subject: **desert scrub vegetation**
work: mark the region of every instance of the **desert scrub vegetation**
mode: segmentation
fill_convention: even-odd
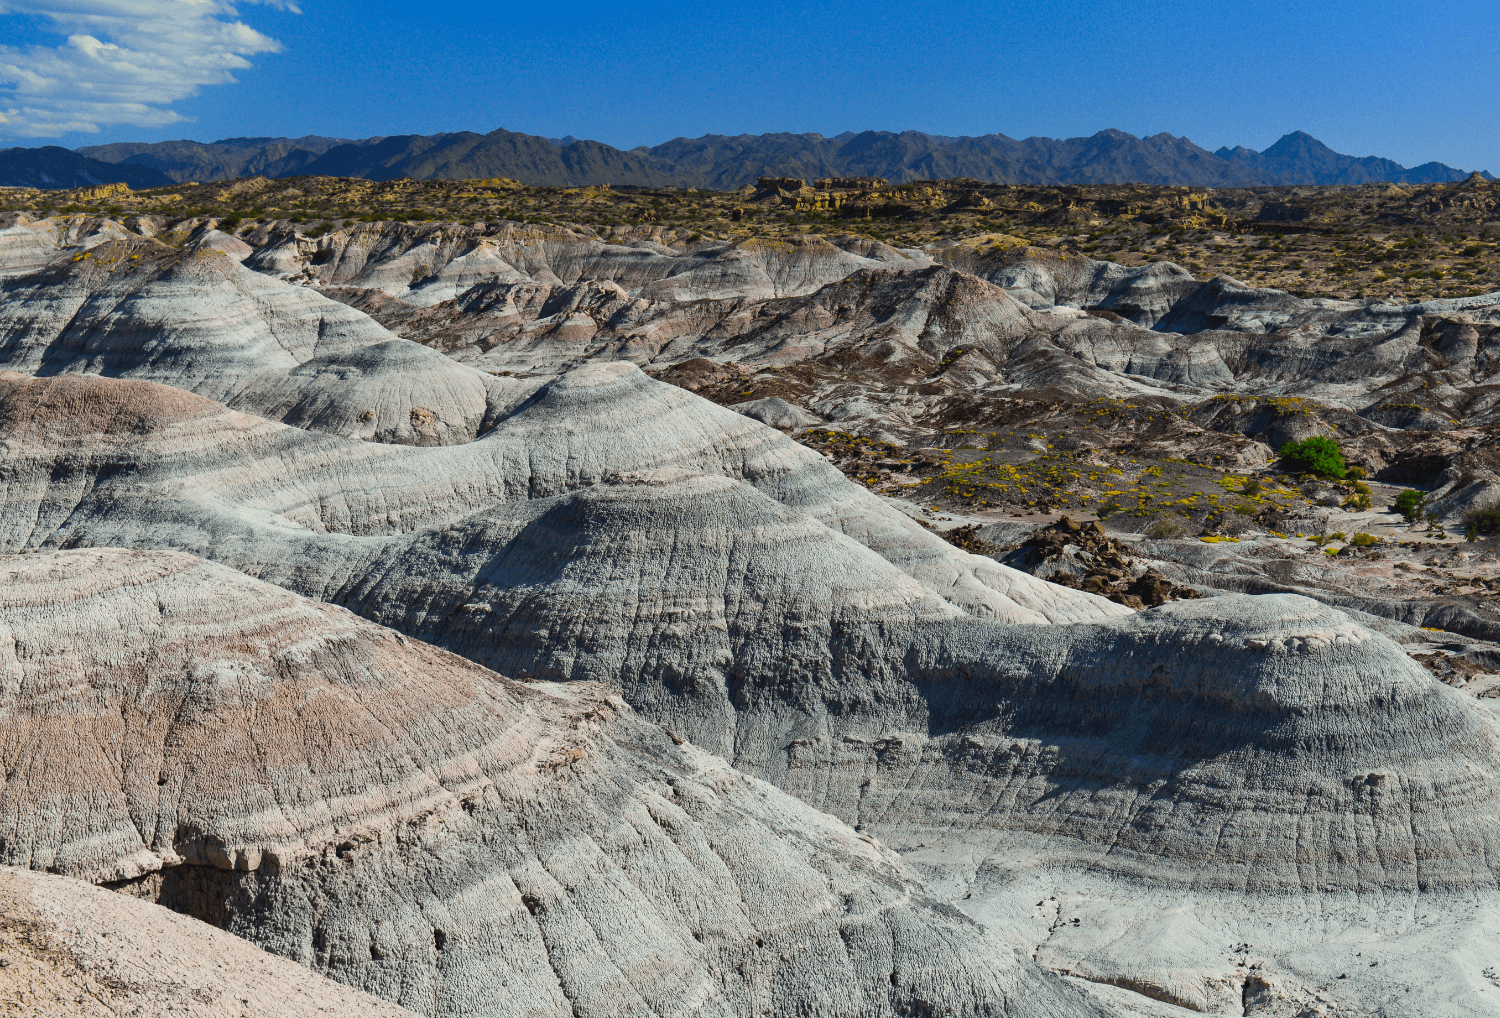
[[[1339,445],[1332,439],[1320,436],[1314,436],[1303,440],[1286,443],[1280,451],[1281,460],[1287,469],[1301,473],[1308,473],[1325,479],[1345,479],[1347,468]]]
[[[900,183],[781,180],[785,186],[722,191],[666,186],[530,186],[502,178],[373,181],[353,178],[303,176],[178,184],[137,191],[118,185],[55,191],[0,187],[0,214],[158,216],[170,221],[241,216],[240,230],[258,227],[285,233],[301,221],[481,224],[492,230],[523,224],[573,229],[583,235],[694,243],[694,239],[786,239],[800,235],[859,235],[907,247],[951,240],[939,257],[965,269],[976,259],[1005,259],[1014,248],[1043,247],[1066,259],[1091,255],[1135,265],[1166,259],[1189,267],[1200,280],[1223,272],[1256,286],[1279,286],[1304,297],[1373,298],[1399,303],[1442,296],[1466,296],[1500,289],[1500,266],[1492,225],[1500,182],[1478,180],[1396,189],[1384,184],[1324,188],[1224,189],[1201,195],[1183,187],[1144,185],[1011,185],[960,179]],[[1297,221],[1265,221],[1257,215],[1264,205],[1291,203],[1308,215]],[[1269,404],[1280,413],[1297,413],[1300,400],[1292,396]]]
[[[1468,540],[1477,540],[1479,536],[1500,533],[1500,504],[1483,508],[1470,510],[1463,515],[1462,520]]]
[[[1393,503],[1393,508],[1404,517],[1408,523],[1415,523],[1420,518],[1425,507],[1426,497],[1425,493],[1412,489],[1406,489],[1399,493]]]

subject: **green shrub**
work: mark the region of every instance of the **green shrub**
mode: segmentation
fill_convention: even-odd
[[[1393,504],[1393,509],[1402,514],[1408,523],[1415,523],[1421,516],[1425,503],[1425,494],[1414,489],[1407,489],[1399,493]]]
[[[1359,481],[1369,477],[1368,471],[1364,468],[1359,466],[1348,466],[1346,473],[1346,477],[1351,480]]]
[[[1444,540],[1448,537],[1446,530],[1440,522],[1440,518],[1436,512],[1432,511],[1426,512],[1427,527],[1426,536],[1439,540]]]
[[[1314,436],[1299,442],[1286,442],[1281,451],[1281,459],[1289,469],[1326,478],[1343,479],[1347,471],[1341,451],[1336,442],[1326,437]]]
[[[1500,505],[1480,509],[1470,510],[1463,515],[1463,523],[1467,531],[1471,531],[1477,534],[1492,534],[1500,532]]]
[[[1361,532],[1353,535],[1348,543],[1358,547],[1366,547],[1374,545],[1378,542],[1377,538],[1370,534]]]
[[[243,220],[238,216],[229,216],[218,221],[217,229],[226,233],[233,233]]]

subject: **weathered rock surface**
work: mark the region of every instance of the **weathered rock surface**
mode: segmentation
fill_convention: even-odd
[[[263,247],[246,264],[288,279],[313,281],[320,286],[375,290],[424,308],[456,297],[478,284],[491,288],[508,285],[560,287],[608,280],[633,297],[659,301],[742,298],[764,299],[809,292],[861,269],[928,264],[864,237],[801,237],[792,242],[750,240],[738,244],[709,240],[689,248],[640,239],[614,243],[590,237],[505,228],[495,235],[448,223],[441,227],[369,224],[337,231],[312,242],[290,239]]]
[[[417,344],[397,339],[368,317],[307,288],[292,286],[240,265],[251,248],[214,230],[176,239],[180,246],[109,230],[82,237],[59,227],[49,233],[36,224],[0,233],[0,275],[18,269],[0,288],[0,363],[33,375],[84,373],[163,382],[265,416],[308,428],[377,441],[410,444],[453,444],[473,440],[488,415],[497,414],[524,392],[516,383],[474,371]]]
[[[1131,549],[1155,574],[1136,577],[1116,547],[1083,547],[1114,594],[1161,600],[1172,583],[1246,592],[1134,611],[955,548],[785,435],[814,414],[836,427],[900,439],[969,424],[966,457],[1029,441],[1035,453],[1086,452],[1082,430],[1138,426],[1136,449],[1177,457],[1189,448],[1260,464],[1281,441],[1336,431],[1372,470],[1440,478],[1433,503],[1451,513],[1492,500],[1499,324],[1494,297],[1399,307],[1299,299],[1158,264],[1141,270],[1035,252],[934,263],[875,245],[624,245],[469,228],[368,226],[251,249],[221,236],[117,237],[8,232],[0,357],[25,373],[0,375],[0,550],[42,553],[15,557],[11,671],[34,716],[10,718],[25,765],[0,793],[37,805],[0,811],[8,858],[129,886],[422,1013],[499,1012],[511,991],[564,1013],[1024,1011],[1032,969],[931,899],[886,854],[730,765],[881,835],[1004,939],[1058,969],[1205,1010],[1298,1014],[1334,993],[1350,1014],[1419,1014],[1444,982],[1439,1015],[1493,1011],[1453,938],[1496,936],[1500,728],[1491,712],[1411,660],[1372,613],[1371,591],[1334,588],[1321,563],[1197,542]],[[1066,442],[1000,418],[1027,400],[1062,405],[1110,394]],[[1408,964],[1335,981],[1373,944],[1392,957],[1448,951],[1425,973]],[[1415,607],[1404,621],[1481,631],[1486,615]],[[121,577],[77,594],[87,622],[69,631],[56,598],[106,572]],[[945,963],[890,982],[902,946]],[[697,384],[733,410],[649,378],[636,364]],[[87,710],[77,705],[78,674],[107,676]],[[410,637],[535,684],[516,687]],[[1037,990],[1040,1013],[1070,1013],[1052,988]],[[699,847],[748,846],[734,864]],[[303,625],[347,634],[299,641]]]
[[[1223,276],[1203,283],[1169,262],[1129,270],[1117,264],[1035,250],[977,259],[952,257],[953,268],[917,260],[895,265],[841,265],[842,273],[814,288],[782,287],[704,276],[710,265],[736,266],[746,256],[721,246],[699,251],[704,267],[645,286],[627,265],[590,264],[613,275],[564,282],[549,271],[526,279],[496,278],[425,309],[396,302],[385,292],[342,285],[328,292],[371,314],[397,332],[489,370],[552,371],[590,359],[624,359],[661,368],[703,357],[768,370],[862,358],[869,381],[940,385],[936,392],[1045,393],[1076,400],[1110,396],[1198,399],[1224,392],[1314,397],[1367,415],[1371,432],[1489,423],[1494,401],[1487,393],[1500,377],[1500,306],[1495,295],[1390,307],[1370,301],[1301,300],[1282,291],[1251,288]],[[1426,418],[1379,409],[1417,389],[1447,394]],[[812,402],[830,395],[826,380]]]
[[[405,548],[425,532],[453,529],[487,513],[518,514],[586,488],[618,484],[648,491],[652,477],[716,474],[769,513],[808,514],[820,541],[849,537],[862,569],[896,571],[962,610],[1023,623],[1091,618],[1124,611],[1098,597],[1066,590],[953,548],[839,474],[823,458],[757,422],[650,379],[628,364],[580,368],[537,391],[477,443],[444,449],[414,450],[320,436],[227,411],[217,404],[169,388],[75,376],[33,380],[8,375],[0,417],[21,440],[8,446],[17,470],[6,479],[11,509],[1,520],[8,549],[85,542],[182,547],[266,576],[286,569],[289,585],[324,598],[369,570],[373,555]],[[173,525],[143,528],[121,497],[159,521],[170,511]]]
[[[777,397],[769,397],[731,405],[730,409],[775,428],[785,431],[793,431],[818,424],[820,419],[804,409]]]
[[[886,848],[632,715],[614,695],[594,685],[523,686],[328,606],[182,554],[87,550],[9,557],[0,580],[0,622],[10,649],[3,740],[17,758],[4,787],[5,861],[105,881],[204,919],[333,978],[424,1014],[624,1015],[785,1013],[1086,1015],[1101,1010],[929,894]],[[145,935],[130,904],[121,901],[127,937]]]
[[[935,412],[934,399],[954,392],[1049,393],[1071,399],[1141,395],[1178,400],[1226,392],[1311,396],[1366,415],[1371,432],[1422,431],[1443,422],[1484,426],[1500,408],[1489,391],[1500,377],[1497,295],[1389,307],[1370,301],[1305,300],[1220,277],[1204,282],[1166,261],[1137,268],[1031,248],[980,255],[963,248],[936,251],[944,266],[857,237],[664,245],[646,239],[615,243],[568,233],[442,225],[361,224],[317,238],[271,237],[258,250],[212,230],[148,245],[118,223],[69,219],[20,224],[0,233],[0,272],[11,276],[0,312],[0,350],[6,367],[27,372],[88,371],[167,381],[224,401],[239,391],[252,361],[261,372],[287,372],[310,358],[338,358],[391,337],[367,318],[279,280],[312,283],[404,335],[487,371],[556,372],[591,359],[623,359],[660,368],[704,357],[769,369],[860,359],[866,379],[937,388],[916,398],[916,418]],[[313,421],[304,404],[325,383],[263,378],[254,406],[304,406],[292,418]],[[470,408],[463,400],[436,415],[446,440],[469,431]],[[181,320],[160,328],[173,314],[215,329],[214,353]],[[476,379],[437,381],[433,364],[429,402]],[[407,424],[374,429],[407,441]],[[826,381],[805,406],[834,396]],[[223,345],[225,327],[240,341]]]
[[[57,1018],[113,1018],[118,1015],[233,1015],[248,1018],[412,1018],[413,1012],[324,978],[291,961],[269,954],[243,939],[167,909],[73,879],[10,867],[0,867],[0,1003],[6,1015]]]
[[[1477,556],[1458,547],[1447,548],[1448,569],[1443,568],[1443,549],[1429,545],[1425,557],[1418,548],[1403,552],[1391,548],[1365,553],[1356,548],[1332,561],[1322,548],[1302,542],[1265,537],[1237,542],[1205,543],[1195,540],[1149,540],[1136,543],[1132,553],[1176,582],[1195,584],[1211,590],[1253,594],[1297,593],[1340,607],[1416,626],[1487,640],[1500,640],[1500,612],[1488,587],[1500,586],[1480,574],[1472,584],[1455,579],[1450,571],[1457,559],[1470,560]]]
[[[1162,710],[1222,710],[1274,728],[1281,711],[1334,710],[1329,725],[1361,697],[1398,698],[1380,709],[1444,709],[1440,688],[1396,649],[1335,613],[1295,599],[1181,604],[1138,616],[1088,595],[1033,581],[1012,586],[1009,603],[1025,610],[992,611],[994,619],[1103,618],[1116,611],[1129,617],[1098,627],[1003,629],[946,600],[917,579],[936,570],[972,587],[970,608],[1018,575],[918,531],[921,541],[865,508],[857,488],[819,512],[864,544],[804,514],[814,508],[813,463],[791,472],[792,444],[741,416],[709,407],[699,423],[750,427],[760,453],[741,447],[732,458],[755,484],[658,462],[583,485],[590,467],[573,450],[569,475],[551,474],[545,440],[563,418],[587,435],[588,404],[617,421],[612,399],[646,400],[657,389],[670,397],[663,406],[708,407],[624,368],[591,368],[548,389],[479,442],[453,449],[409,450],[336,441],[237,416],[191,396],[161,431],[164,445],[174,427],[200,442],[218,430],[240,435],[231,452],[200,448],[217,473],[191,469],[191,453],[156,460],[134,425],[127,455],[112,454],[121,486],[88,465],[107,445],[98,427],[41,442],[61,402],[27,387],[75,385],[107,392],[132,383],[97,380],[26,382],[7,400],[15,421],[9,433],[27,435],[33,456],[9,463],[8,519],[35,521],[6,535],[10,547],[109,543],[193,549],[293,588],[354,606],[363,613],[477,659],[550,678],[594,678],[620,685],[632,702],[708,746],[851,819],[889,807],[853,794],[861,782],[828,784],[827,771],[848,756],[870,767],[889,753],[892,732],[979,729],[1004,719],[1004,739],[1020,735],[1015,720],[1034,714],[1037,739],[1072,724],[1067,705],[1089,702],[1090,727],[1107,717],[1102,697],[1119,698],[1121,718],[1157,716],[1149,730],[1172,730]],[[1055,823],[1082,845],[1114,843],[1111,859],[1221,851],[1255,861],[1249,876],[1269,887],[1298,882],[1296,854],[1236,847],[1196,820],[1174,791],[1179,813],[1157,835],[1112,806],[1097,830],[1082,799],[1043,793],[1044,786],[1081,782],[1084,771],[1050,775],[1033,793],[1046,808],[1031,820],[1050,833]],[[478,505],[453,493],[419,499],[397,469],[525,490],[531,496]],[[1406,667],[1410,694],[1355,689],[1318,699],[1340,667],[1393,682]],[[525,475],[478,472],[477,454],[512,440],[529,452]],[[1247,811],[1246,845],[1275,844],[1262,793],[1239,800]],[[1484,879],[1460,854],[1427,864],[1422,880],[1463,882]],[[1403,885],[1419,878],[1402,868],[1343,867],[1328,878]],[[279,495],[256,465],[252,436],[273,450],[281,484]],[[378,492],[363,491],[352,455],[378,464],[386,485]],[[1302,782],[1275,749],[1266,780]],[[342,488],[318,490],[330,456],[344,450],[336,473]],[[1062,676],[1097,674],[1106,685],[1082,694]],[[595,447],[632,448],[633,436],[592,434]],[[1210,644],[1219,670],[1184,672]],[[931,788],[973,788],[971,772],[932,782]],[[1162,757],[1161,774],[1185,783],[1192,772]],[[1349,752],[1397,754],[1362,735]],[[139,389],[132,394],[160,413],[161,394]],[[1144,758],[1140,747],[1109,750],[1109,759]],[[1365,767],[1364,759],[1330,757],[1329,767]],[[954,734],[933,747],[968,754]],[[1007,815],[1030,815],[1025,793]],[[988,768],[1014,756],[981,754]],[[725,430],[716,430],[717,457],[724,457]],[[464,470],[430,457],[463,457]],[[1315,856],[1351,851],[1330,843]],[[755,463],[780,462],[777,477]]]

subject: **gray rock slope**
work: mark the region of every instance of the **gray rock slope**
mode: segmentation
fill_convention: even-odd
[[[490,418],[518,400],[531,387],[463,367],[429,349],[395,337],[365,315],[307,288],[292,286],[241,265],[251,248],[214,230],[162,239],[145,238],[111,227],[80,236],[79,228],[46,230],[36,223],[0,233],[0,262],[13,273],[0,284],[0,363],[31,374],[87,373],[159,381],[234,404],[237,408],[304,427],[382,442],[424,445],[463,443],[477,436]]]
[[[1297,1014],[1334,994],[1355,1014],[1485,1013],[1484,978],[1461,951],[1427,967],[1356,969],[1348,956],[1378,945],[1392,957],[1449,951],[1450,938],[1500,936],[1494,869],[1496,720],[1347,615],[1296,595],[1218,597],[1136,613],[958,551],[842,476],[820,456],[749,417],[649,379],[631,363],[702,355],[780,365],[849,352],[886,363],[960,366],[972,386],[1201,394],[1222,386],[1332,393],[1354,406],[1423,382],[1480,410],[1495,369],[1492,299],[1398,308],[1299,301],[1156,267],[1143,273],[1046,261],[845,270],[844,249],[765,254],[788,284],[753,281],[729,253],[568,246],[500,260],[530,281],[477,281],[452,307],[404,305],[384,320],[427,328],[466,300],[494,303],[422,338],[492,369],[512,354],[556,377],[502,378],[470,370],[294,283],[296,265],[270,266],[216,236],[105,239],[32,233],[0,236],[25,270],[5,282],[6,358],[30,372],[0,377],[0,551],[109,547],[187,551],[522,678],[612,685],[644,718],[898,847],[996,932],[1060,969],[1204,1009]],[[218,908],[215,921],[319,966],[355,966],[346,982],[365,987],[383,946],[227,917],[253,915],[207,857],[171,871],[205,880],[169,890],[149,857],[110,872],[188,910]],[[387,252],[373,229],[363,263],[351,253],[343,297],[438,233],[409,232]],[[1479,447],[1458,464],[1444,497],[1461,501],[1493,481],[1493,464]],[[212,302],[248,292],[243,329],[218,330]],[[413,886],[413,868],[370,848],[386,875],[369,886]],[[118,301],[89,317],[48,302],[86,304],[118,287]],[[135,821],[109,828],[161,857]],[[432,1012],[431,984],[416,981],[410,998]],[[341,885],[305,902],[371,893]],[[373,314],[396,299],[366,288]],[[452,235],[452,264],[474,237]],[[52,806],[26,814],[64,823]]]
[[[4,544],[12,549],[62,543],[172,542],[258,573],[284,570],[287,583],[316,596],[329,597],[371,569],[378,556],[413,547],[436,532],[483,525],[489,514],[517,516],[586,488],[617,484],[648,489],[652,478],[701,473],[718,476],[764,511],[807,523],[821,541],[839,543],[871,576],[872,585],[909,584],[908,600],[940,595],[949,608],[1020,622],[1066,621],[1128,612],[1098,597],[1056,586],[950,546],[838,473],[822,457],[753,420],[646,377],[627,363],[585,366],[544,386],[480,440],[463,446],[420,450],[322,436],[225,410],[222,406],[169,387],[81,376],[35,379],[6,376],[6,411],[16,471],[8,477]],[[491,544],[487,554],[503,557],[504,546]]]
[[[11,379],[3,407],[6,547],[40,549],[106,544],[190,550],[522,675],[613,684],[646,718],[907,851],[1014,944],[1044,950],[1051,966],[1126,985],[1167,986],[1175,1000],[1215,1006],[1251,985],[1208,926],[1156,944],[1187,959],[1168,979],[1149,953],[1101,952],[1096,940],[1028,936],[1013,870],[1081,874],[1071,886],[1140,920],[1283,903],[1281,925],[1253,930],[1258,942],[1288,945],[1273,975],[1311,993],[1330,972],[1316,928],[1327,896],[1354,895],[1429,914],[1467,917],[1459,898],[1495,895],[1497,721],[1409,660],[1397,645],[1330,608],[1293,595],[1216,598],[1131,614],[1042,584],[1011,587],[1006,611],[962,553],[880,517],[859,490],[772,430],[618,365],[596,365],[554,382],[474,444],[417,450],[308,434],[151,383],[81,377]],[[228,919],[237,899],[274,900],[288,914],[354,892],[341,884],[291,903],[206,878],[281,856],[283,841],[239,842],[232,823],[201,839],[176,816],[150,822],[96,799],[103,826],[67,856],[50,847],[27,861],[148,886],[165,848],[198,862],[169,870],[204,881],[148,888],[152,895],[317,966],[360,965],[343,980],[423,1011],[426,982],[409,999],[368,982],[365,941],[287,932],[283,923]],[[385,886],[431,886],[401,867],[360,882],[360,901]],[[118,625],[80,640],[119,660]],[[214,620],[245,615],[197,591],[192,603]],[[157,766],[150,774],[153,804],[177,779]],[[331,854],[357,857],[370,846],[343,834]],[[652,425],[656,445],[629,427],[628,404]],[[203,697],[230,680],[222,669],[199,679]],[[41,777],[7,785],[15,794],[60,784]],[[67,810],[7,812],[43,818],[54,832]],[[30,831],[6,837],[8,847],[46,843]],[[54,750],[26,754],[43,767],[67,756]],[[285,835],[289,858],[308,837]]]
[[[255,1018],[414,1018],[412,1012],[334,982],[190,917],[74,879],[10,867],[0,867],[0,958],[0,1008],[8,1015],[44,1015],[50,1018],[115,1018],[120,1015],[231,1015]]]
[[[10,756],[0,840],[7,863],[106,881],[213,923],[334,979],[427,1015],[821,1014],[1102,1015],[1085,997],[929,894],[889,849],[637,718],[610,692],[593,685],[523,686],[349,614],[186,555],[99,549],[8,557],[0,577],[0,615],[7,674],[0,728]],[[123,901],[114,908],[131,943],[167,923]]]
[[[803,237],[788,241],[705,242],[691,246],[642,237],[608,241],[558,230],[505,227],[493,234],[450,224],[437,228],[383,224],[355,225],[312,241],[296,238],[271,240],[246,261],[251,267],[280,278],[326,286],[376,290],[418,306],[429,306],[455,297],[477,284],[520,284],[551,286],[606,280],[640,298],[671,301],[739,297],[765,299],[809,292],[858,270],[929,264],[878,242],[853,236],[833,238]]]
[[[551,385],[483,440],[459,448],[420,450],[344,442],[241,416],[174,390],[104,379],[16,380],[4,407],[23,452],[6,461],[7,548],[114,544],[192,550],[519,675],[610,682],[648,716],[852,821],[910,811],[909,822],[959,823],[948,811],[983,802],[974,822],[1060,835],[1082,846],[1111,846],[1103,865],[1150,868],[1173,858],[1244,866],[1249,887],[1310,886],[1317,881],[1421,888],[1488,880],[1488,781],[1466,769],[1492,751],[1492,725],[1387,642],[1304,598],[1217,599],[1139,615],[995,566],[993,571],[879,510],[879,504],[772,430],[619,366],[588,367]],[[1381,762],[1434,754],[1413,732],[1454,733],[1462,721],[1473,729],[1433,772],[1394,786],[1403,806],[1380,812],[1370,837],[1333,819],[1352,809]],[[644,444],[624,427],[626,400],[677,442],[632,465],[626,453]],[[1278,818],[1327,807],[1311,843]],[[68,389],[108,425],[66,411]],[[1442,824],[1409,822],[1421,802],[1443,814]],[[1378,716],[1392,734],[1382,743],[1364,723]],[[1422,840],[1430,829],[1448,832],[1441,851]],[[104,401],[114,391],[138,416]],[[1005,627],[1050,619],[1075,625]]]
[[[249,262],[289,278],[308,279],[406,335],[487,370],[553,371],[591,359],[622,359],[663,366],[698,357],[768,369],[851,353],[889,364],[915,364],[953,379],[958,355],[969,385],[992,391],[1046,391],[1084,397],[1145,394],[1197,398],[1225,391],[1307,395],[1367,410],[1381,426],[1409,427],[1377,410],[1394,395],[1441,390],[1454,419],[1482,422],[1493,401],[1482,398],[1500,372],[1500,295],[1391,306],[1365,301],[1302,300],[1282,291],[1252,288],[1225,276],[1202,282],[1170,262],[1136,268],[1037,249],[981,256],[959,249],[934,252],[935,259],[893,257],[873,248],[847,252],[819,240],[797,246],[707,243],[686,251],[639,241],[629,246],[558,234],[460,238],[451,231],[387,226],[363,228],[310,242],[269,247]],[[405,292],[411,272],[406,251],[465,266],[461,287]],[[474,276],[466,247],[492,249],[495,268]]]
[[[0,232],[0,365],[28,373],[86,371],[166,382],[287,422],[382,441],[449,444],[470,440],[512,401],[511,388],[497,394],[494,372],[551,373],[601,358],[664,366],[702,357],[770,369],[852,355],[943,379],[973,391],[1198,398],[1222,392],[1312,396],[1362,411],[1371,431],[1488,423],[1500,369],[1500,297],[1493,295],[1406,306],[1303,299],[1221,278],[1202,282],[1169,262],[1136,269],[1035,249],[982,256],[957,248],[933,253],[943,264],[856,239],[664,245],[648,238],[615,243],[570,233],[509,227],[490,232],[452,225],[362,224],[315,239],[273,237],[257,249],[209,230],[149,241],[112,222],[68,219],[19,224]],[[451,356],[446,360],[405,349],[399,357],[360,357],[360,347],[392,341],[392,334],[346,304],[367,311],[396,332]],[[1412,392],[1433,410],[1412,418]]]

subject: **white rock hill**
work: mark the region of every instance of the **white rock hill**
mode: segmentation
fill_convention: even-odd
[[[1480,707],[1434,680],[1394,643],[1331,609],[1295,595],[1213,598],[1133,614],[962,554],[904,519],[775,431],[616,364],[586,367],[542,388],[475,443],[417,450],[308,434],[151,383],[81,377],[6,380],[3,539],[8,549],[110,545],[187,550],[329,602],[516,675],[609,683],[650,720],[909,852],[966,908],[1058,968],[1125,985],[1157,986],[1173,1000],[1215,1008],[1255,987],[1213,916],[1238,908],[1240,937],[1277,948],[1255,972],[1308,1006],[1349,964],[1319,931],[1332,901],[1382,900],[1369,923],[1402,909],[1485,931],[1468,901],[1496,893],[1498,727]],[[1067,873],[1072,900],[1114,909],[1093,938],[1023,923],[1018,895],[1054,873],[1047,900]],[[1422,981],[1397,968],[1356,972],[1339,992],[1368,1010],[1418,1014],[1395,1004]],[[1104,951],[1097,937],[1124,929],[1152,950]],[[1358,943],[1375,946],[1387,935],[1365,931]]]
[[[1483,948],[1500,936],[1495,869],[1496,721],[1415,666],[1396,645],[1338,612],[1297,596],[1225,597],[1134,613],[956,551],[774,431],[615,362],[708,353],[785,362],[847,350],[899,364],[966,351],[949,365],[977,385],[1053,384],[1076,393],[1170,385],[1187,394],[1233,385],[1362,396],[1370,387],[1419,369],[1455,391],[1478,393],[1494,375],[1494,300],[1398,308],[1306,301],[1159,268],[1143,274],[1030,259],[1024,279],[991,269],[858,264],[846,277],[844,249],[778,253],[762,265],[745,253],[518,244],[503,280],[454,232],[446,287],[473,284],[466,297],[400,314],[431,324],[468,301],[495,299],[477,331],[446,325],[424,338],[478,363],[506,346],[550,369],[593,360],[556,378],[492,378],[400,342],[356,313],[246,267],[257,259],[209,234],[128,265],[145,240],[33,232],[0,237],[16,266],[0,308],[6,361],[54,378],[0,375],[0,549],[37,551],[102,546],[189,551],[522,677],[613,685],[643,716],[894,845],[968,912],[1051,967],[1221,1014],[1462,1015],[1500,1013],[1500,982]],[[344,263],[340,238],[289,253],[285,276],[331,264],[347,290],[401,279],[387,270],[436,234],[370,231]],[[364,986],[369,946],[335,931],[313,946]],[[181,901],[227,900],[217,884],[183,890]],[[82,641],[103,654],[117,633],[105,626]],[[103,833],[64,843],[91,859]],[[238,325],[216,330],[221,298]],[[318,902],[364,892],[340,884]],[[66,829],[62,812],[28,813]],[[66,753],[27,758],[65,767]],[[216,674],[192,690],[228,688]]]
[[[422,445],[457,444],[472,440],[491,419],[535,386],[465,368],[431,349],[394,336],[364,314],[303,287],[296,287],[241,265],[251,248],[214,230],[198,233],[177,246],[115,230],[92,233],[93,246],[61,246],[43,266],[32,265],[39,240],[19,227],[0,234],[17,251],[0,244],[0,277],[7,265],[33,271],[11,273],[0,301],[0,363],[28,374],[93,374],[162,382],[302,427],[375,441]]]
[[[827,1015],[1105,1015],[1105,1010],[926,891],[893,853],[828,816],[637,719],[609,690],[587,684],[524,686],[334,608],[182,554],[95,549],[10,557],[0,572],[0,624],[8,657],[0,740],[12,753],[0,837],[7,863],[108,882],[205,920],[334,979],[426,1015],[721,1015],[800,1012]],[[112,910],[131,945],[172,924],[124,901]]]

